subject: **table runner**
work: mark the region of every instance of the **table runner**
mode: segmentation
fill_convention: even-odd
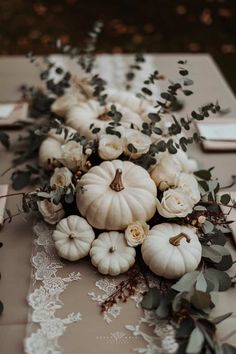
[[[119,303],[114,305],[107,311],[99,315],[100,304],[116,290],[116,286],[128,276],[105,277],[98,273],[88,262],[84,261],[82,267],[80,262],[75,263],[70,267],[68,262],[64,264],[57,256],[51,236],[51,230],[44,224],[39,224],[34,227],[35,237],[33,252],[31,260],[32,264],[31,289],[28,298],[29,305],[32,309],[27,328],[27,337],[25,341],[25,350],[27,354],[54,353],[58,354],[62,352],[59,342],[60,337],[64,335],[67,328],[72,323],[86,320],[90,323],[94,313],[83,311],[85,300],[90,308],[92,300],[97,304],[94,310],[99,316],[95,324],[99,327],[103,326],[107,329],[100,334],[98,329],[94,336],[90,336],[84,344],[81,343],[75,346],[76,350],[83,350],[90,354],[97,353],[97,345],[99,345],[99,351],[106,353],[113,351],[113,346],[117,347],[118,352],[125,351],[129,352],[136,348],[138,352],[147,353],[151,351],[159,353],[175,353],[177,346],[174,337],[173,327],[165,321],[158,321],[147,311],[143,313],[140,307],[143,292],[147,290],[145,279],[141,279],[137,290],[131,298],[135,303],[133,309],[136,313],[129,316],[129,305]],[[97,70],[106,81],[111,88],[125,89],[126,75],[130,61],[121,56],[112,57],[108,56],[98,61]],[[67,288],[70,288],[72,282],[76,282],[86,297],[81,305],[78,294],[78,302],[74,303],[73,312],[62,316],[58,316],[58,311],[63,308],[67,309],[66,300],[64,304],[62,298],[64,293],[66,299]],[[144,65],[144,70],[139,72],[132,86],[134,92],[141,91],[139,86],[152,71],[156,68],[155,57],[149,56]],[[72,72],[77,72],[70,66],[74,64],[58,56],[50,57],[57,65]],[[154,279],[150,279],[150,286],[157,286]],[[159,89],[157,85],[154,94],[158,99]],[[124,311],[126,316],[121,320],[117,320]],[[82,326],[79,322],[77,326],[79,332]],[[87,344],[91,341],[93,342],[92,347]],[[68,268],[74,269],[71,273]]]
[[[57,275],[69,280],[62,283],[67,287],[63,293],[60,293],[60,299],[66,305],[55,310],[60,319],[66,319],[69,314],[74,312],[75,317],[71,316],[66,322],[79,321],[73,324],[65,323],[68,326],[64,334],[60,337],[58,342],[61,347],[67,353],[86,353],[91,354],[101,352],[105,354],[111,352],[118,353],[122,352],[126,353],[131,352],[133,348],[145,348],[150,332],[141,336],[137,335],[137,325],[143,315],[142,325],[151,320],[150,318],[145,318],[141,310],[137,310],[134,302],[130,301],[125,306],[118,317],[108,325],[103,319],[100,313],[99,307],[96,302],[92,300],[104,294],[102,287],[106,289],[110,289],[104,282],[96,283],[101,277],[92,266],[88,267],[86,260],[77,264],[76,269],[76,274],[72,275],[72,279],[69,275],[74,272],[75,264],[66,263],[66,267],[61,268],[57,268]],[[213,99],[222,97],[223,101],[223,106],[230,106],[236,113],[236,106],[233,96],[228,90],[225,84],[209,58],[205,56],[198,61],[196,57],[191,56],[189,61],[193,63],[193,76],[196,82],[197,90],[202,89],[197,97],[186,106],[186,110],[190,109],[190,104],[195,107],[204,102],[204,90],[208,90],[212,88],[211,94]],[[114,86],[115,80],[111,72],[116,73],[117,79],[117,87],[121,87],[125,62],[126,68],[131,61],[131,57],[119,56],[103,56],[99,61],[99,65],[103,66],[103,70],[106,79],[112,79]],[[149,56],[153,68],[159,67],[162,72],[164,68],[167,76],[173,76],[177,66],[176,61],[184,56],[167,56],[167,62],[165,56]],[[216,174],[220,177],[224,184],[228,183],[230,176],[233,172],[233,166],[228,163],[233,159],[229,154],[225,154],[222,162],[225,168],[225,170],[219,162],[219,155],[213,153],[210,160],[212,165],[216,165]],[[159,352],[162,350],[171,350],[169,346],[174,345],[173,340],[172,329],[167,327],[167,332],[158,327],[154,330],[159,331],[160,339],[158,344]],[[202,155],[196,147],[192,153],[198,157],[199,161],[205,161],[205,165],[209,167],[209,155]],[[37,332],[37,327],[29,321],[28,334]],[[163,333],[165,334],[163,338],[168,338],[162,343],[164,348],[160,349],[160,345]],[[21,77],[17,77],[18,83],[22,83],[26,79]],[[231,290],[225,297],[225,299],[231,299],[232,293]],[[9,80],[13,86],[17,84],[9,75]],[[209,80],[204,81],[204,72],[209,75]],[[71,281],[74,276],[79,278],[78,271],[81,275],[81,279]],[[40,287],[39,283],[35,283],[30,291],[31,294],[34,287]],[[56,353],[60,352],[59,348],[54,348],[51,352]],[[221,308],[220,313],[226,312],[225,309]],[[226,300],[222,305],[227,308]],[[7,95],[5,90],[1,96]],[[55,263],[59,266],[61,262],[57,261]],[[93,295],[88,296],[88,292],[95,294]],[[125,328],[126,325],[130,325],[129,329]],[[212,71],[208,70],[212,65]],[[80,317],[77,313],[81,313],[81,321]],[[226,170],[228,173],[221,173]],[[89,283],[85,281],[87,279],[89,279]],[[151,351],[150,346],[147,350]]]

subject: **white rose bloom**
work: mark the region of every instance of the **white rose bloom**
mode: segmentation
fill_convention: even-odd
[[[149,229],[149,225],[145,222],[140,221],[136,221],[129,224],[125,231],[125,237],[128,245],[134,247],[140,244],[142,244],[148,235]]]
[[[112,160],[118,158],[123,152],[123,146],[124,146],[123,142],[123,138],[119,138],[118,136],[114,135],[102,135],[100,139],[99,140],[98,153],[100,157],[104,160]]]
[[[51,106],[51,111],[62,117],[65,117],[70,109],[77,104],[78,104],[78,100],[76,96],[72,94],[66,94],[56,99]]]
[[[144,154],[148,152],[151,144],[151,138],[148,136],[137,130],[131,129],[127,129],[125,132],[125,136],[126,146],[125,153],[127,156],[131,156],[132,159],[136,159],[140,157]],[[132,144],[137,151],[135,152],[129,152],[127,145]]]
[[[160,161],[153,169],[150,173],[151,177],[154,181],[159,189],[163,191],[167,189],[172,186],[176,186],[176,181],[181,171],[181,167],[179,162],[174,157],[175,155],[168,154],[164,156],[163,157]]]
[[[74,171],[78,170],[84,162],[85,158],[85,157],[83,153],[83,149],[82,145],[78,142],[74,141],[70,141],[63,145],[62,146],[62,155],[60,160],[63,164],[65,166],[71,170]]]
[[[55,168],[53,175],[51,177],[50,182],[50,186],[58,188],[59,187],[65,187],[69,186],[72,182],[72,176],[73,176],[70,170],[66,167],[61,167],[59,168]]]
[[[50,224],[55,224],[59,222],[64,216],[65,214],[62,204],[60,203],[57,205],[50,201],[46,199],[45,200],[39,201],[37,203],[39,211],[43,217],[44,221]]]
[[[192,174],[182,173],[181,172],[178,178],[177,183],[178,188],[182,190],[184,192],[192,199],[195,204],[198,203],[201,197],[199,189],[197,180],[195,178]]]
[[[192,173],[198,169],[198,165],[196,160],[187,157],[189,156],[183,151],[184,150],[178,149],[178,151],[174,156],[179,162],[182,168],[182,171],[188,173]]]
[[[161,202],[157,199],[157,209],[160,215],[161,215],[166,218],[182,217],[186,217],[190,212],[191,214],[194,204],[194,203],[190,197],[188,196],[186,192],[179,188],[175,188],[177,189],[169,189],[164,192],[163,195]]]

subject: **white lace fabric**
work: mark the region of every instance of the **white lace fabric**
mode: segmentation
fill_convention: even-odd
[[[57,316],[56,311],[63,307],[63,303],[59,296],[66,290],[70,282],[82,279],[80,273],[70,272],[67,277],[60,277],[59,272],[63,265],[56,253],[51,235],[52,230],[43,223],[38,223],[34,228],[35,236],[32,259],[32,288],[28,296],[28,303],[32,310],[29,316],[28,335],[25,341],[25,352],[28,354],[57,354],[61,353],[58,343],[58,339],[64,334],[68,325],[81,320],[81,313],[71,313],[65,318],[61,318]]]

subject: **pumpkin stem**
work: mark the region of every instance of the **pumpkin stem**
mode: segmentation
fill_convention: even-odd
[[[115,246],[111,246],[109,249],[109,253],[114,253],[116,251],[116,247]]]
[[[118,192],[119,192],[124,189],[124,187],[122,183],[122,171],[121,169],[117,169],[116,172],[115,176],[113,180],[110,185],[110,188],[115,191]]]
[[[72,240],[76,237],[72,232],[69,236],[69,239]]]
[[[101,114],[96,118],[102,121],[107,121],[111,120],[111,119],[107,113],[108,112],[105,112]]]
[[[181,233],[177,235],[173,237],[172,236],[169,240],[169,243],[175,246],[179,246],[180,244],[181,239],[185,238],[188,243],[190,243],[191,239],[190,238],[187,234],[183,233]]]

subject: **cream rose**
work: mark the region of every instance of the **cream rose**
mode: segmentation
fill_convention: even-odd
[[[190,197],[195,204],[198,203],[201,197],[199,189],[197,180],[195,178],[192,174],[182,173],[180,173],[179,177],[178,175],[177,184],[178,188],[180,189]]]
[[[119,138],[118,136],[114,135],[102,135],[100,139],[99,140],[98,153],[100,157],[104,160],[112,160],[118,158],[123,152],[123,138]]]
[[[85,156],[83,153],[83,149],[82,145],[78,142],[74,141],[70,141],[63,145],[62,146],[62,155],[60,160],[63,164],[66,167],[73,171],[75,171],[79,169],[84,162]]]
[[[146,222],[138,221],[137,221],[130,224],[129,224],[125,231],[125,237],[128,245],[134,247],[138,245],[143,243],[147,236],[149,231],[149,226]]]
[[[136,159],[140,157],[144,154],[148,152],[151,144],[151,138],[148,136],[137,130],[131,129],[127,129],[125,132],[125,142],[126,144],[125,153],[127,156],[131,156],[132,159]],[[130,145],[131,143],[136,150],[135,152],[130,152],[128,148],[129,143]]]
[[[181,171],[181,167],[179,163],[174,157],[173,155],[169,154],[164,156],[156,166],[152,169],[150,173],[151,177],[154,181],[159,189],[163,191],[167,189],[172,186],[176,186],[176,181]]]
[[[177,154],[172,154],[166,153],[162,156],[155,166],[150,172],[151,177],[154,181],[159,189],[163,191],[171,187],[178,187],[177,181],[179,177],[180,173],[184,172],[187,173],[191,173],[197,169],[197,164],[195,160],[189,159],[185,152],[178,150]]]
[[[194,204],[194,203],[190,197],[188,196],[186,192],[179,188],[175,188],[177,189],[169,189],[164,192],[163,195],[161,202],[157,199],[157,209],[160,215],[161,215],[166,218],[183,217],[187,216],[190,212],[191,214]]]
[[[55,168],[53,175],[51,177],[50,182],[50,186],[58,188],[59,187],[68,187],[72,182],[72,177],[73,175],[70,170],[66,167],[63,167],[59,168]]]
[[[57,223],[64,217],[65,213],[63,207],[61,203],[57,204],[57,205],[50,201],[46,199],[45,200],[39,201],[37,203],[39,212],[40,212],[46,222],[50,224],[55,224]]]

